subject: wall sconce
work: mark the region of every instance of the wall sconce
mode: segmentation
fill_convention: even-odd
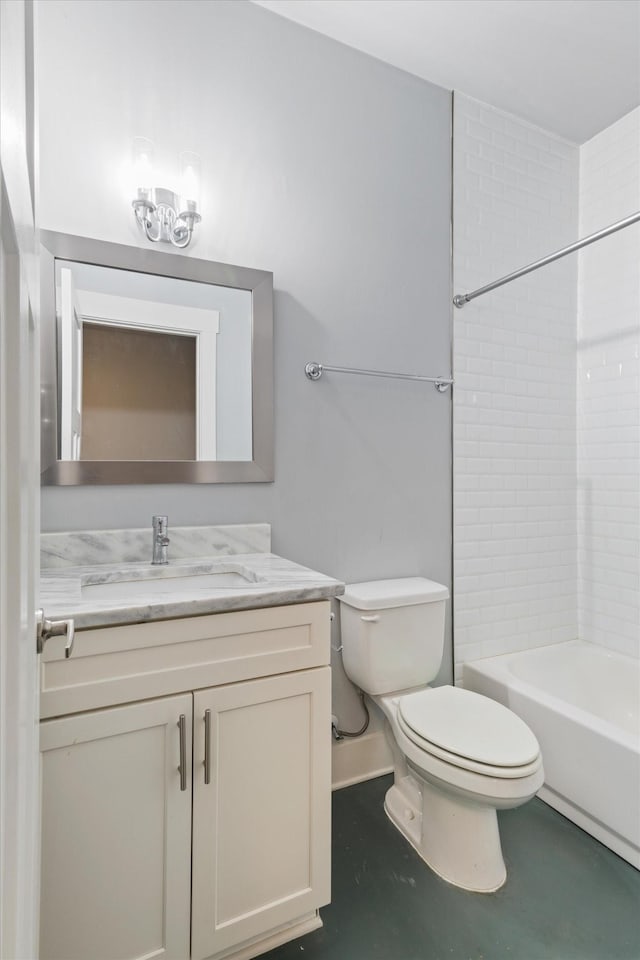
[[[180,170],[180,192],[176,193],[168,188],[153,186],[154,145],[151,141],[138,136],[133,143],[133,169],[134,187],[137,191],[137,197],[132,202],[137,223],[151,242],[166,241],[181,249],[187,247],[191,241],[195,225],[203,219],[197,211],[199,197],[200,173],[200,158],[196,153],[184,152],[179,154]]]

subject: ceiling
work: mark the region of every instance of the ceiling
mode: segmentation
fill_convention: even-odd
[[[265,8],[441,86],[467,94],[580,144],[584,142],[640,104],[640,0],[253,0]]]

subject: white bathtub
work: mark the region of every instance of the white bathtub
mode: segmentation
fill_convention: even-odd
[[[570,641],[533,650],[490,658],[463,664],[463,685],[507,705],[531,727],[540,743],[545,771],[545,784],[538,794],[541,798],[631,863],[640,870],[640,662],[583,641]]]

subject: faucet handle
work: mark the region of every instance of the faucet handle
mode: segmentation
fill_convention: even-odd
[[[159,532],[164,533],[168,525],[168,515],[154,515],[152,518],[152,523],[155,530],[156,528]]]

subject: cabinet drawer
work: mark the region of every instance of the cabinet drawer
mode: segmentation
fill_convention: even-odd
[[[64,659],[64,638],[53,638],[48,641],[41,658],[41,718],[48,718],[106,706],[320,666],[329,663],[330,603],[323,601],[108,628],[77,631],[72,658]]]

